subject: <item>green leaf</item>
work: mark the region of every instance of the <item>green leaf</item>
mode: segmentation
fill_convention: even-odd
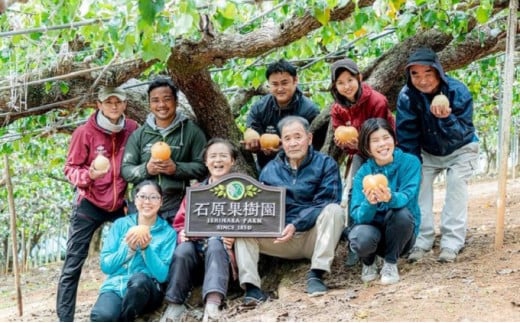
[[[193,18],[191,15],[187,14],[181,14],[176,18],[175,25],[175,30],[176,34],[182,34],[186,33],[191,29],[193,22]]]
[[[315,7],[314,12],[314,16],[322,25],[326,25],[330,20],[330,8],[321,9],[317,7]]]
[[[152,25],[158,12],[160,12],[164,7],[164,0],[138,0],[138,7],[141,17],[148,25]]]
[[[223,10],[219,10],[221,9],[217,10],[222,13],[223,17],[227,18],[228,19],[234,20],[237,15],[237,10],[236,5],[232,2],[227,2],[227,3]]]
[[[476,18],[479,23],[482,24],[486,23],[489,19],[491,12],[491,11],[485,8],[483,7],[485,6],[478,6],[475,12]]]
[[[69,83],[63,82],[59,82],[59,85],[61,93],[65,95],[69,92],[70,88],[68,84]]]

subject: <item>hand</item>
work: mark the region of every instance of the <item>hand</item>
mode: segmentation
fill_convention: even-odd
[[[288,224],[284,229],[282,232],[282,236],[278,238],[277,237],[274,241],[275,244],[279,243],[283,243],[288,241],[292,239],[296,232],[296,229],[294,225],[292,224]]]
[[[89,177],[93,180],[95,180],[102,177],[109,172],[109,168],[108,168],[105,170],[97,170],[92,166],[94,165],[90,165],[89,170]]]
[[[376,204],[380,202],[384,202],[386,203],[390,201],[392,196],[391,191],[389,187],[382,185],[380,185],[376,188],[365,190],[363,191],[365,195],[370,204]]]
[[[442,105],[431,105],[430,108],[431,113],[438,118],[447,118],[451,113],[451,109],[450,107],[446,107]]]
[[[343,150],[358,150],[358,140],[359,139],[355,138],[348,142],[344,143],[339,142],[336,138],[334,138],[334,142],[336,145],[338,147]]]
[[[185,235],[185,231],[183,228],[179,233],[179,241],[181,242],[185,242],[190,241],[190,238]]]
[[[280,147],[276,148],[262,149],[261,149],[263,153],[267,156],[269,156],[277,153],[280,149]]]
[[[223,243],[226,248],[226,249],[231,250],[235,241],[235,238],[225,237],[222,238]]]
[[[138,247],[145,249],[149,244],[152,238],[150,231],[149,226],[145,225],[139,225],[133,227],[129,229],[125,237],[125,240],[130,248],[134,250]]]
[[[171,175],[175,174],[176,170],[176,166],[175,162],[171,159],[164,160],[150,159],[147,164],[146,167],[149,174],[152,175],[164,174]]]
[[[260,143],[259,139],[251,139],[247,141],[240,141],[241,144],[243,144],[245,149],[252,152],[258,152],[256,151],[260,150]]]

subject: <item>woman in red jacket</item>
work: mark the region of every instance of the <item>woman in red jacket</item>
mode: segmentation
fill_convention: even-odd
[[[188,297],[194,285],[203,278],[202,295],[205,306],[203,321],[216,321],[220,315],[219,308],[222,301],[226,296],[230,273],[230,265],[233,246],[235,239],[215,236],[204,238],[190,238],[185,235],[186,198],[185,196],[174,219],[173,225],[178,234],[178,245],[174,253],[173,260],[170,270],[170,280],[165,295],[165,299],[169,304],[161,319],[162,322],[171,321],[180,321],[186,309],[184,303]],[[231,172],[238,155],[238,151],[230,141],[220,138],[213,138],[207,144],[203,152],[203,158],[210,175],[201,185],[208,185],[218,180]]]
[[[331,119],[334,130],[340,126],[350,126],[354,127],[359,131],[365,120],[372,118],[381,118],[386,119],[395,131],[395,120],[392,114],[385,96],[375,90],[369,85],[362,81],[362,76],[356,63],[350,59],[341,59],[332,64],[331,69],[331,93],[335,100],[331,108]],[[344,190],[342,201],[342,206],[348,210],[348,200],[350,195],[352,179],[361,165],[365,161],[358,153],[358,139],[354,137],[351,141],[341,142],[335,139],[335,144],[347,154],[346,159],[346,164]],[[346,263],[347,266],[352,266],[356,264],[358,259],[354,252],[349,252]],[[349,214],[346,223],[348,232],[348,227],[352,222]]]

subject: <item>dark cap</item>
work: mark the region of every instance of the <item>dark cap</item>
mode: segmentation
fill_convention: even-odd
[[[123,101],[127,100],[126,99],[126,93],[123,89],[119,88],[111,87],[102,87],[99,90],[98,95],[98,99],[102,102],[109,98],[110,96],[114,96],[118,98]]]
[[[426,48],[419,48],[408,57],[406,68],[411,67],[409,66],[413,65],[437,66],[435,65],[440,63],[437,55],[432,49]]]
[[[342,59],[333,63],[331,67],[331,73],[332,81],[334,82],[338,75],[337,76],[337,71],[340,69],[345,69],[351,73],[352,75],[356,75],[360,74],[359,69],[357,65],[353,60],[349,59]]]

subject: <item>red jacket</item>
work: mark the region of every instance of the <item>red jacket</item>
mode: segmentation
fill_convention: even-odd
[[[375,118],[377,117],[386,119],[391,125],[394,130],[395,128],[395,119],[390,110],[386,97],[382,94],[373,89],[366,83],[362,81],[362,94],[358,101],[354,104],[348,107],[343,105],[336,101],[332,104],[331,111],[332,124],[334,129],[341,125],[347,125],[354,126],[359,132],[364,121],[370,118]],[[347,150],[348,155],[357,153],[357,150]]]
[[[124,129],[117,133],[110,133],[98,126],[96,120],[97,112],[90,116],[86,123],[80,126],[73,132],[64,171],[67,178],[77,189],[78,193],[78,199],[76,203],[80,202],[82,198],[85,198],[97,206],[107,211],[113,211],[119,208],[123,205],[127,183],[120,175],[121,166],[125,145],[131,133],[138,128],[138,124],[134,120],[126,119]],[[102,154],[110,160],[110,169],[108,173],[94,181],[89,176],[89,168],[91,163],[98,154]]]

